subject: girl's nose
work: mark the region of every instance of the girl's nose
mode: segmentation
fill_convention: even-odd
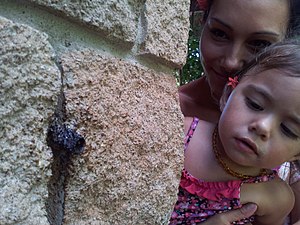
[[[243,68],[243,67],[246,63],[246,59],[243,47],[237,44],[233,44],[228,47],[224,53],[224,56],[221,63],[221,69],[224,71],[222,72],[230,75],[233,74]]]
[[[255,134],[259,136],[264,141],[269,139],[272,131],[272,123],[273,125],[272,118],[270,117],[265,117],[263,118],[258,118],[249,125],[249,129],[251,132],[255,132]]]

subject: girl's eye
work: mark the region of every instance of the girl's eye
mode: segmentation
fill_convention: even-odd
[[[289,137],[293,139],[297,139],[298,137],[295,133],[290,130],[286,125],[282,124],[281,125],[281,129],[284,134]]]
[[[262,106],[260,106],[260,105],[249,98],[246,98],[246,105],[251,109],[257,111],[262,111],[264,110]]]
[[[227,34],[223,31],[219,29],[213,28],[210,30],[211,34],[215,37],[214,38],[221,40],[227,40],[228,38]]]
[[[269,42],[271,41],[263,40],[254,40],[252,41],[251,41],[248,43],[253,52],[255,52],[255,53],[260,51],[273,43]]]

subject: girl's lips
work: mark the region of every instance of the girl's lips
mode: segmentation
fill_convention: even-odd
[[[258,150],[257,146],[251,139],[247,138],[236,138],[237,143],[239,147],[243,150],[248,151],[246,152],[251,152],[257,155],[258,155]]]

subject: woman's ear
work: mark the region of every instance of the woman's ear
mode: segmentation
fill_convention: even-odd
[[[222,96],[221,95],[219,106],[220,104],[220,111],[222,112],[224,109],[228,99],[233,90],[231,86],[226,85],[224,88],[224,90]]]

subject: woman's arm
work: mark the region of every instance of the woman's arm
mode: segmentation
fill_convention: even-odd
[[[244,205],[242,208],[227,212],[215,215],[206,221],[200,224],[207,225],[230,225],[232,222],[241,220],[241,219],[249,217],[254,214],[257,209],[257,205],[253,204],[254,203],[251,203]]]

